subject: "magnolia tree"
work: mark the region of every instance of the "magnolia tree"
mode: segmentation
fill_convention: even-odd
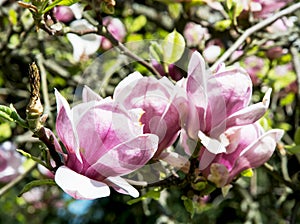
[[[93,1],[5,1],[0,1],[1,40],[0,49],[1,70],[0,141],[0,206],[3,211],[0,220],[15,223],[99,223],[188,223],[200,222],[215,223],[223,222],[248,223],[295,223],[300,219],[299,200],[300,143],[299,112],[300,49],[298,16],[300,3],[289,1],[230,0],[212,1],[148,1],[144,2],[103,0]]]

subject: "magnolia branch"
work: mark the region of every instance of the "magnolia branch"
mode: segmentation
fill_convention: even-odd
[[[109,32],[105,26],[101,26],[102,28],[95,30],[82,30],[80,31],[70,30],[65,33],[73,33],[77,35],[82,36],[88,34],[95,34],[103,36],[109,40],[113,45],[117,47],[121,50],[122,54],[126,55],[138,62],[145,67],[153,74],[157,77],[160,78],[161,76],[159,72],[149,63],[144,59],[140,57],[131,51],[124,45],[119,41]]]
[[[290,6],[285,9],[280,11],[272,16],[262,21],[247,29],[235,42],[230,48],[226,50],[222,56],[210,67],[211,71],[214,71],[220,63],[223,63],[245,42],[247,38],[254,34],[256,32],[262,29],[273,22],[282,17],[290,14],[300,9],[300,2]]]

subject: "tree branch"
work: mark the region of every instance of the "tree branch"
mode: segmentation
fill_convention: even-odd
[[[213,71],[216,69],[219,64],[225,62],[245,41],[245,40],[256,32],[262,29],[273,22],[282,17],[290,14],[300,9],[300,2],[295,4],[294,4],[287,8],[276,13],[272,16],[264,20],[247,29],[236,41],[230,48],[226,50],[222,56],[211,66],[210,70]]]

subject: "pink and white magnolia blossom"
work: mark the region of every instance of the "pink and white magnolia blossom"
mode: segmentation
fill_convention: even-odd
[[[189,100],[189,115],[185,126],[182,139],[184,146],[192,146],[186,142],[188,138],[194,139],[196,141],[200,140],[202,144],[199,154],[199,168],[203,175],[210,181],[215,183],[217,187],[223,187],[229,183],[241,172],[246,169],[258,167],[268,160],[274,152],[276,144],[283,135],[283,131],[278,129],[273,129],[265,133],[262,128],[257,122],[264,114],[268,107],[270,99],[271,89],[267,91],[265,96],[261,102],[255,104],[249,105],[252,94],[252,84],[249,75],[241,68],[226,68],[220,65],[212,75],[205,67],[205,63],[199,52],[194,52],[189,63],[188,70],[188,77],[180,83],[186,88]],[[190,151],[194,150],[189,148]]]
[[[185,92],[181,87],[175,85],[168,79],[164,77],[159,80],[153,77],[143,77],[140,73],[136,72],[130,75],[119,83],[115,90],[113,98],[118,102],[124,105],[127,109],[140,108],[145,111],[141,118],[141,121],[144,126],[144,133],[151,133],[157,135],[159,138],[159,142],[158,149],[154,157],[157,158],[163,150],[172,145],[178,136],[184,119],[185,119],[187,112],[187,100]]]
[[[85,59],[90,55],[94,54],[99,48],[101,43],[102,37],[93,33],[80,36],[76,34],[72,33],[68,33],[67,36],[68,39],[71,43],[73,47],[73,57],[76,62]],[[79,19],[81,20],[76,20],[74,21],[70,24],[70,28],[74,31],[78,32],[87,31],[91,31],[95,30],[95,27],[88,22],[88,21],[84,19]]]
[[[138,191],[119,176],[128,174],[136,170],[146,164],[152,157],[157,150],[158,140],[158,136],[151,134],[143,134],[143,126],[140,121],[143,111],[139,109],[131,110],[127,110],[120,104],[114,101],[110,98],[103,99],[98,95],[85,86],[83,92],[83,102],[70,109],[69,105],[59,92],[55,91],[57,103],[57,113],[56,128],[58,136],[65,147],[66,153],[60,151],[64,159],[64,165],[59,167],[55,174],[55,182],[67,193],[77,199],[94,199],[108,196],[110,193],[109,186],[113,187],[118,193],[128,194],[136,198],[139,194]]]
[[[9,182],[15,178],[20,174],[24,172],[23,166],[22,165],[24,161],[23,157],[16,151],[16,146],[12,143],[8,141],[4,142],[0,145],[0,182],[6,183]]]
[[[243,171],[250,168],[255,168],[260,166],[264,163],[269,160],[275,150],[276,144],[281,138],[283,135],[283,130],[273,129],[265,132],[257,122],[256,123],[243,126],[229,128],[225,133],[231,143],[227,147],[227,152],[225,152],[215,155],[213,161],[211,161],[209,165],[205,164],[204,166],[200,162],[200,169],[203,175],[210,181],[216,184],[217,187],[223,187],[228,184]],[[200,161],[206,161],[202,159],[206,156],[207,151],[201,149],[200,154]],[[202,167],[206,166],[203,170]]]
[[[249,76],[241,67],[227,68],[221,65],[213,75],[205,67],[205,63],[199,52],[194,52],[188,66],[188,76],[186,80],[183,80],[183,85],[186,89],[189,100],[189,115],[186,124],[184,128],[188,136],[183,136],[183,144],[189,137],[196,141],[200,140],[205,149],[207,156],[201,157],[200,165],[203,170],[208,166],[217,154],[229,152],[227,146],[231,144],[231,140],[227,135],[226,131],[230,128],[246,125],[254,123],[264,115],[268,107],[270,99],[271,89],[268,90],[262,102],[251,105],[249,105],[252,94],[252,84]],[[194,149],[188,149],[191,151]]]
[[[262,102],[249,106],[252,94],[252,84],[249,76],[244,69],[240,67],[226,68],[223,66],[219,66],[216,72],[213,74],[206,69],[204,60],[198,52],[194,52],[188,66],[188,76],[186,80],[183,80],[183,85],[186,89],[188,95],[190,107],[189,108],[190,115],[185,128],[190,137],[197,139],[199,134],[199,131],[213,138],[218,138],[224,131],[230,127],[244,125],[253,123],[263,116],[267,109],[269,103],[270,91],[267,92],[263,102]]]

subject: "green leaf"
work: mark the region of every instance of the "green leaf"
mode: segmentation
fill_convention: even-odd
[[[156,189],[151,190],[146,193],[142,196],[138,198],[132,199],[128,201],[127,202],[128,205],[131,205],[144,200],[148,198],[155,199],[153,200],[158,200],[160,197],[160,191],[157,187]]]
[[[253,171],[250,167],[249,169],[247,169],[241,172],[241,175],[245,177],[252,177],[253,175]]]
[[[171,17],[171,18],[175,19],[175,20],[179,18],[182,11],[182,5],[179,3],[169,3],[168,6],[168,11]]]
[[[295,98],[295,94],[293,93],[288,93],[285,97],[280,100],[280,106],[283,106],[281,107],[292,104],[294,102]]]
[[[69,6],[74,4],[78,2],[78,0],[56,0],[54,1],[45,8],[42,12],[42,14],[44,14],[51,10],[52,9],[56,6],[61,5],[65,6]]]
[[[243,3],[241,1],[237,1],[235,7],[234,15],[235,19],[240,15],[244,8]]]
[[[174,31],[167,35],[163,41],[162,45],[164,60],[165,63],[171,64],[179,60],[184,52],[185,46],[185,41],[182,35],[175,30]]]
[[[233,5],[233,0],[226,0],[226,5],[229,11],[232,7]]]
[[[158,62],[162,61],[163,59],[163,53],[161,45],[156,42],[152,41],[154,42],[151,42],[149,49],[151,58],[154,59]]]
[[[194,204],[192,200],[185,196],[182,196],[181,199],[183,200],[186,211],[190,213],[191,215],[191,217],[193,217],[195,213],[195,209]]]
[[[230,19],[224,19],[226,20],[217,21],[214,26],[216,30],[220,31],[224,31],[230,27],[232,22]]]
[[[299,126],[295,132],[294,137],[294,141],[296,145],[300,145],[300,128]]]
[[[4,140],[9,138],[10,136],[11,138],[12,133],[10,125],[7,123],[2,123],[4,124],[0,124],[0,141],[2,142]]]
[[[11,103],[10,107],[4,106],[5,105],[0,105],[0,117],[5,119],[9,121],[13,121],[17,123],[23,127],[27,128],[28,126],[26,121],[19,116],[19,115]]]
[[[284,146],[287,151],[293,154],[297,154],[300,153],[300,145],[287,145],[285,146]]]
[[[141,15],[139,16],[133,20],[133,21],[129,27],[129,31],[132,32],[136,32],[143,28],[146,24],[147,22],[147,18],[143,15]]]
[[[0,105],[0,117],[5,119],[9,121],[13,121],[13,119],[11,117],[12,112],[11,108],[8,107],[3,105]]]
[[[70,6],[78,2],[78,0],[63,0],[59,2],[58,5],[69,6]]]
[[[11,24],[15,26],[16,24],[17,26],[17,16],[18,16],[16,11],[14,9],[10,9],[9,12],[9,20],[11,23]]]
[[[16,149],[16,151],[17,151],[23,155],[25,157],[29,159],[31,159],[36,162],[44,166],[46,166],[46,163],[42,161],[42,160],[37,157],[33,156],[29,153],[25,152],[25,151],[20,149]]]
[[[53,186],[56,185],[55,181],[52,179],[44,179],[40,180],[36,180],[32,181],[24,186],[22,190],[19,194],[18,196],[20,197],[23,194],[31,190],[32,188],[41,186],[45,185],[49,185]]]

